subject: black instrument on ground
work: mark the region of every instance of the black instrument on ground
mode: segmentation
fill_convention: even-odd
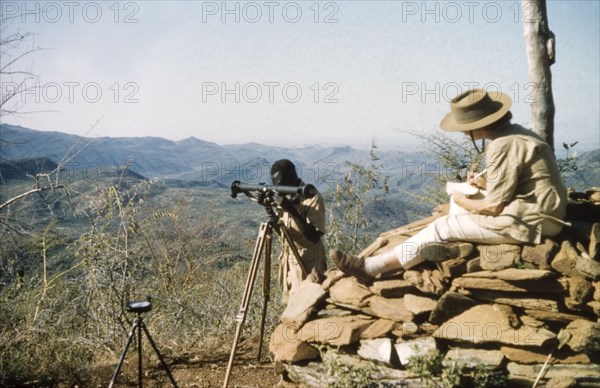
[[[152,310],[152,304],[151,299],[149,296],[148,299],[144,301],[127,302],[126,309],[129,312],[136,313],[137,315],[130,330],[127,341],[116,368],[109,385],[109,388],[113,387],[118,376],[126,356],[128,349],[132,342],[137,330],[138,373],[138,387],[142,388],[142,379],[143,375],[142,370],[142,330],[145,334],[165,370],[173,386],[177,388],[177,385],[168,367],[159,351],[146,326],[142,319],[141,314]]]

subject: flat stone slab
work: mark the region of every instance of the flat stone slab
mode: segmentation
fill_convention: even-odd
[[[393,354],[393,346],[391,338],[378,338],[376,339],[368,339],[360,341],[360,345],[357,351],[358,355],[365,359],[370,360],[382,362],[387,365],[391,365],[392,358]]]
[[[481,245],[477,247],[480,253],[480,265],[484,270],[497,271],[512,267],[520,258],[522,248],[520,245],[504,244],[500,244],[496,245]]]
[[[600,382],[600,365],[594,364],[553,364],[548,367],[543,377],[546,379],[562,378],[564,377],[584,380],[587,382]],[[530,379],[535,380],[543,367],[543,364],[527,365],[520,364],[513,362],[509,362],[507,365],[508,372],[512,375],[524,377]]]
[[[284,324],[280,324],[273,332],[269,344],[269,349],[273,356],[275,361],[294,362],[318,358],[320,352],[315,348],[306,342],[297,340],[297,336],[294,330],[294,326]]]
[[[577,272],[575,268],[577,260],[578,255],[576,250],[567,239],[561,243],[560,249],[553,259],[551,263],[551,267],[563,275],[568,276],[573,276],[577,274]]]
[[[406,280],[398,279],[388,279],[384,280],[376,281],[368,288],[372,293],[386,298],[401,297],[408,292],[413,292],[415,288],[412,283]]]
[[[539,310],[558,311],[558,304],[555,300],[545,299],[517,297],[509,293],[498,291],[480,290],[473,295],[476,299],[494,303],[505,304],[516,307],[530,309]]]
[[[552,349],[544,351],[534,348],[521,348],[506,346],[501,346],[500,350],[508,360],[522,364],[541,364],[545,363]],[[561,349],[553,351],[551,360],[553,364],[589,364],[590,360],[588,356],[584,354],[576,354]]]
[[[527,326],[519,323],[509,306],[495,305],[479,305],[472,308],[442,324],[434,333],[434,337],[444,339],[477,344],[486,343],[496,343],[526,346],[539,346],[556,337],[554,333],[544,328]]]
[[[403,273],[404,279],[414,285],[417,289],[426,294],[441,295],[447,290],[447,284],[441,271],[437,270],[424,270],[420,271],[412,270],[408,270]]]
[[[453,259],[442,261],[444,262],[439,263],[439,267],[444,277],[449,278],[455,278],[460,276],[467,272],[468,268],[467,267],[468,260],[463,258],[456,258],[458,259]]]
[[[590,242],[588,250],[589,254],[591,258],[596,260],[600,260],[600,223],[594,223],[590,235]]]
[[[372,294],[366,287],[361,284],[353,277],[344,277],[339,280],[329,288],[330,298],[334,303],[344,305],[350,305],[360,307],[367,305],[366,299],[370,297]]]
[[[411,294],[406,294],[403,298],[406,309],[412,314],[417,315],[424,313],[428,313],[435,309],[437,303],[435,300],[425,297],[415,295]]]
[[[372,324],[361,334],[361,338],[366,339],[372,339],[377,338],[384,337],[394,329],[396,322],[392,320],[386,319],[378,319]]]
[[[591,355],[600,353],[600,323],[592,322],[581,318],[570,323],[565,329],[571,336],[567,343],[567,344],[573,351],[580,352],[584,352]]]
[[[340,279],[348,276],[336,268],[333,268],[328,270],[325,274],[326,277],[321,286],[322,286],[323,289],[327,290]]]
[[[533,280],[519,281],[508,281],[500,279],[494,279],[479,277],[464,277],[454,279],[452,283],[453,286],[467,289],[478,289],[525,293],[532,292],[542,292],[558,294],[565,293],[566,289],[564,285],[559,282],[555,279],[544,279],[544,281]]]
[[[301,341],[313,343],[323,343],[335,346],[349,345],[358,341],[362,332],[368,328],[373,322],[373,320],[363,316],[347,316],[345,317],[333,317],[318,319],[308,322],[297,331],[287,332],[288,339],[291,341]]]
[[[536,265],[540,269],[550,269],[550,262],[558,250],[559,248],[558,244],[552,240],[547,237],[542,244],[534,245],[527,245],[523,246],[521,257],[523,261]]]
[[[588,257],[578,256],[576,263],[576,270],[587,278],[593,280],[600,280],[600,262],[592,259]]]
[[[352,311],[344,309],[339,308],[335,305],[331,304],[328,304],[325,308],[318,311],[316,315],[318,318],[333,317],[340,317],[345,316],[352,315]]]
[[[440,324],[478,304],[476,301],[462,294],[454,292],[447,292],[440,297],[440,298],[437,302],[436,306],[429,316],[429,322],[436,324]]]
[[[529,309],[525,309],[524,312],[526,315],[541,321],[548,322],[568,324],[572,321],[583,318],[581,316],[573,314],[564,313],[556,311],[539,310]]]
[[[497,271],[483,271],[468,273],[461,276],[465,277],[499,279],[509,281],[541,280],[543,279],[555,277],[555,273],[549,270],[533,269],[526,269],[509,268]]]
[[[500,367],[504,359],[504,355],[501,351],[497,350],[471,349],[455,348],[449,350],[446,354],[443,363],[446,366],[451,366],[454,362],[459,363],[468,368],[474,368],[480,365],[484,365],[492,369]]]
[[[400,361],[402,365],[409,365],[411,357],[420,356],[425,356],[437,350],[437,346],[434,337],[423,337],[415,339],[401,342],[394,345]]]
[[[375,295],[368,299],[368,307],[361,310],[370,315],[380,318],[389,319],[398,322],[408,322],[412,321],[414,317],[412,313],[408,311],[402,298],[385,298]]]
[[[324,299],[328,292],[322,288],[320,284],[312,282],[308,279],[306,279],[290,294],[287,306],[282,315],[281,319],[282,323],[296,323],[300,325],[307,321],[310,315],[316,310],[318,303]]]

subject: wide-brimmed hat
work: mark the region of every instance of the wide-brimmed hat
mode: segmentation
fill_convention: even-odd
[[[481,89],[473,89],[460,94],[450,101],[451,111],[441,121],[440,126],[443,130],[450,131],[469,131],[481,128],[491,124],[502,118],[510,109],[512,102],[510,96],[500,92],[487,92]]]

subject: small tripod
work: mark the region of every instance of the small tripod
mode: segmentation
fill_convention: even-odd
[[[223,387],[227,388],[241,331],[242,326],[245,321],[250,300],[258,271],[260,258],[264,252],[263,273],[263,305],[261,319],[259,346],[257,360],[260,361],[261,356],[265,322],[268,301],[270,300],[270,279],[272,236],[273,230],[276,229],[280,231],[282,236],[290,247],[305,276],[307,275],[307,271],[301,259],[298,251],[288,230],[284,224],[279,222],[279,217],[272,207],[272,202],[263,204],[268,214],[268,220],[260,224],[257,238],[249,271],[239,312],[236,316],[237,326],[224,381]]]
[[[142,388],[142,329],[145,334],[166,372],[173,386],[178,387],[168,367],[162,357],[145,324],[142,319],[141,314],[145,312],[151,311],[152,307],[149,297],[147,301],[129,302],[126,307],[127,311],[136,313],[137,317],[134,319],[133,324],[129,333],[127,341],[115,371],[109,384],[109,388],[112,388],[117,378],[125,358],[127,352],[137,330],[138,374],[138,387]]]

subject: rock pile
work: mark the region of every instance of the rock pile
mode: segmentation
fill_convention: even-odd
[[[281,366],[281,373],[294,383],[309,386],[324,386],[339,378],[332,370],[334,364],[350,370],[363,370],[371,381],[404,386],[423,386],[425,377],[439,378],[443,371],[419,370],[415,366],[437,358],[446,372],[459,371],[465,375],[476,369],[487,375],[503,376],[508,385],[543,386],[600,386],[600,201],[595,190],[579,196],[569,206],[569,226],[558,236],[533,246],[504,245],[476,245],[471,257],[438,263],[424,263],[415,269],[380,277],[367,286],[333,268],[322,285],[305,281],[291,297],[279,325],[271,336],[270,351]],[[383,234],[360,255],[365,256],[382,252],[407,239],[445,212],[446,207],[441,207],[430,217]]]

